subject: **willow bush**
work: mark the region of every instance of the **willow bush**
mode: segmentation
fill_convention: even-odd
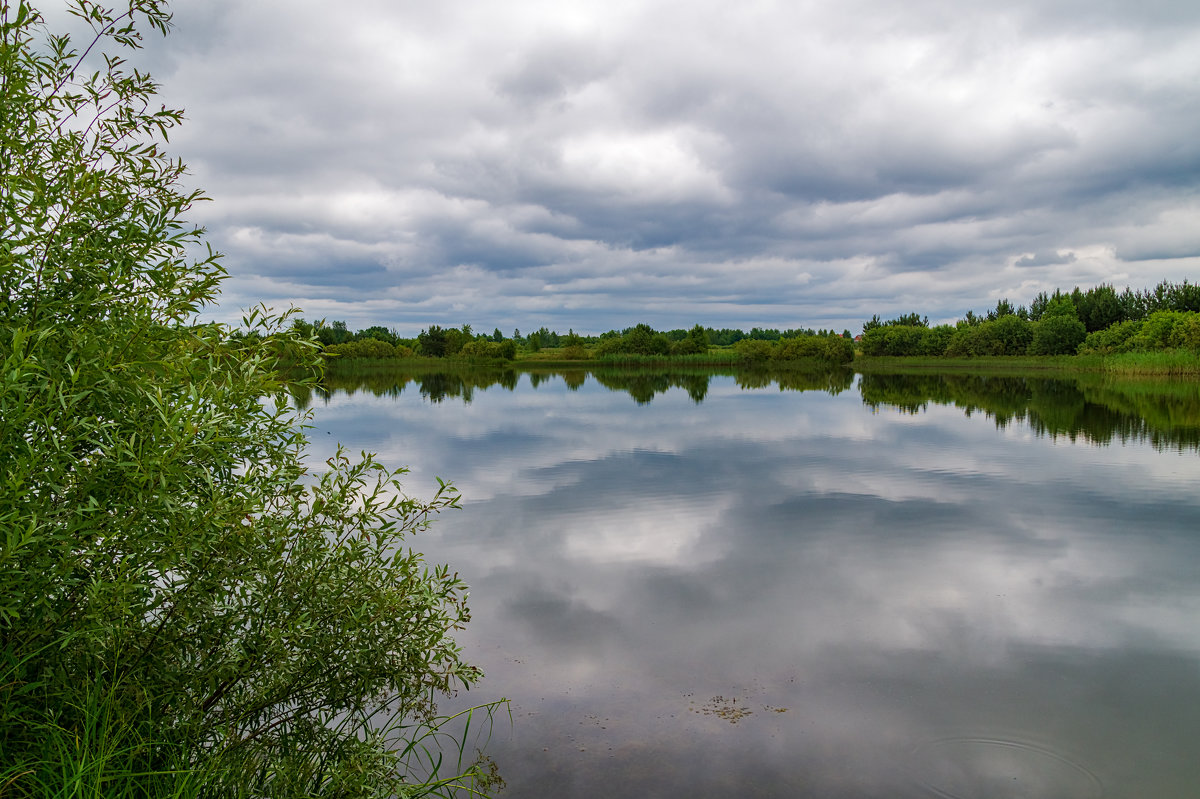
[[[0,796],[58,795],[78,771],[96,795],[167,795],[162,779],[193,794],[278,796],[447,794],[487,774],[469,763],[450,774],[413,771],[425,745],[447,729],[436,715],[435,698],[478,679],[451,636],[468,618],[465,585],[445,567],[429,567],[404,541],[458,497],[447,484],[423,502],[401,492],[398,471],[340,453],[314,474],[305,466],[303,419],[290,409],[280,363],[318,368],[317,344],[288,329],[288,313],[250,312],[239,335],[228,326],[195,321],[216,299],[226,271],[185,216],[203,195],[180,187],[185,166],[164,152],[164,140],[182,115],[155,103],[156,84],[124,59],[139,47],[142,28],[166,34],[171,22],[162,0],[133,0],[121,11],[78,0],[69,9],[95,33],[82,49],[47,31],[42,16],[28,2],[0,3],[0,476]]]

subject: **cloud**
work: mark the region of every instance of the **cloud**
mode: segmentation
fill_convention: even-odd
[[[856,327],[869,316],[918,309],[936,319],[983,309],[997,293],[1025,303],[1041,290],[1117,279],[1138,287],[1194,275],[1200,260],[1195,224],[1200,170],[1200,103],[1193,88],[1200,79],[1200,17],[1190,3],[1082,4],[1074,0],[989,6],[928,0],[900,8],[873,0],[829,6],[769,2],[736,8],[700,1],[683,14],[672,3],[461,3],[440,5],[353,0],[333,14],[316,1],[193,2],[177,5],[177,31],[145,54],[169,103],[185,106],[189,120],[172,144],[216,202],[196,210],[233,274],[218,314],[261,300],[338,307],[351,325],[399,325],[412,332],[429,323],[569,327],[595,332],[632,323]]]
[[[1022,256],[1015,261],[1014,265],[1019,267],[1040,266],[1067,264],[1073,263],[1077,260],[1075,253],[1066,251],[1054,252],[1032,253]]]

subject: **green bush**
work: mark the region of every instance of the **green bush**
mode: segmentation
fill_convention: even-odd
[[[655,331],[647,324],[638,324],[619,337],[615,336],[601,339],[594,351],[597,358],[619,354],[650,355],[666,355],[672,352],[672,344],[665,334]]]
[[[865,329],[861,342],[863,354],[870,356],[940,356],[944,353],[955,331],[951,326],[943,325],[932,328],[922,325],[909,325],[884,324]]]
[[[703,343],[692,337],[688,337],[677,341],[671,342],[669,352],[673,355],[686,355],[706,352],[708,348],[707,344]]]
[[[1044,316],[1040,321],[1032,323],[1033,333],[1029,348],[1029,355],[1062,355],[1075,354],[1087,336],[1084,324],[1076,316],[1058,315]]]
[[[153,780],[202,778],[208,795],[300,796],[408,795],[410,743],[439,728],[433,704],[439,694],[475,682],[479,672],[463,661],[451,634],[468,619],[465,585],[445,567],[430,567],[405,544],[440,509],[457,506],[457,493],[445,485],[427,502],[405,497],[396,471],[339,453],[321,474],[309,474],[302,456],[306,442],[277,366],[284,359],[318,370],[317,342],[288,329],[289,316],[255,309],[243,320],[248,332],[193,321],[216,300],[225,272],[212,252],[193,262],[188,252],[204,252],[201,231],[183,220],[200,195],[179,188],[184,166],[163,153],[162,138],[182,117],[156,103],[151,78],[128,68],[116,52],[138,44],[137,22],[165,32],[170,21],[160,0],[134,0],[120,17],[86,0],[70,6],[97,33],[93,51],[108,56],[97,74],[76,72],[79,57],[66,38],[47,38],[41,17],[26,5],[0,0],[0,454],[5,482],[0,505],[0,794],[16,797],[47,795],[45,778],[81,766],[108,769],[95,794],[158,796],[174,790]],[[469,765],[445,792],[481,773]],[[54,787],[79,796],[83,787]]]
[[[748,365],[758,365],[766,363],[774,353],[774,348],[771,342],[763,340],[749,339],[742,339],[734,344],[734,349],[737,354],[738,362]]]
[[[1033,336],[1032,323],[1013,315],[1005,315],[993,320],[986,321],[973,325],[959,325],[946,348],[945,354],[954,357],[1021,355],[1026,355]]]
[[[954,335],[955,329],[952,325],[940,325],[935,327],[926,329],[919,344],[918,354],[924,356],[939,356],[944,355],[947,348]]]
[[[1080,348],[1080,353],[1110,354],[1158,352],[1173,349],[1200,350],[1200,313],[1185,311],[1155,311],[1144,320],[1122,322],[1105,329],[1089,334]]]
[[[1141,330],[1143,322],[1139,321],[1128,321],[1115,324],[1105,329],[1088,334],[1079,348],[1079,354],[1111,354],[1129,351],[1131,341]]]
[[[399,348],[385,341],[374,338],[364,338],[356,340],[328,346],[324,348],[324,353],[340,360],[373,359],[394,359],[402,356]]]
[[[1191,313],[1178,311],[1158,311],[1149,315],[1144,321],[1139,331],[1128,342],[1129,351],[1148,352],[1169,349],[1178,346],[1177,342],[1182,340],[1182,336],[1176,334],[1176,328],[1186,323]]]
[[[512,360],[516,355],[516,345],[511,339],[500,342],[496,342],[488,340],[473,340],[463,345],[457,356],[464,359],[479,362],[483,361]]]
[[[563,348],[559,355],[560,358],[566,360],[588,360],[591,356],[587,349],[579,344],[572,344]]]
[[[827,335],[804,335],[780,339],[774,346],[770,358],[776,361],[783,362],[809,358],[813,358],[833,363],[846,363],[852,361],[854,356],[854,347],[852,341],[835,334]]]
[[[1200,351],[1200,313],[1188,313],[1188,314],[1175,325],[1171,333],[1170,341],[1173,347]]]
[[[672,343],[670,351],[672,355],[682,355],[706,353],[710,347],[706,331],[701,325],[696,324],[685,337]]]

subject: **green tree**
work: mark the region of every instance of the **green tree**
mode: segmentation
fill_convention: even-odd
[[[422,331],[418,336],[418,352],[422,355],[428,357],[443,357],[447,355],[447,331],[437,325],[430,325],[428,329]]]
[[[960,323],[945,349],[945,354],[953,357],[970,356],[1026,355],[1033,336],[1033,324],[1014,315],[1005,315],[993,320],[982,321],[976,324],[968,324]]]
[[[203,196],[179,187],[184,165],[165,154],[163,141],[182,116],[154,102],[155,84],[123,59],[140,41],[139,25],[165,33],[171,20],[161,0],[132,0],[123,14],[86,0],[74,0],[69,9],[96,33],[81,54],[66,36],[47,35],[41,15],[26,2],[0,0],[0,475],[0,762],[0,793],[35,797],[62,790],[64,756],[94,765],[95,795],[164,795],[174,790],[167,782],[202,773],[205,793],[261,796],[408,795],[412,780],[401,739],[434,730],[437,694],[472,683],[479,673],[463,661],[451,634],[468,620],[464,585],[444,567],[429,567],[404,542],[440,509],[456,506],[457,494],[445,485],[427,502],[403,495],[399,472],[337,454],[320,475],[306,471],[302,418],[290,409],[281,362],[317,369],[317,343],[289,329],[290,315],[254,310],[243,319],[248,335],[194,320],[216,300],[225,271],[185,215]],[[451,787],[481,774],[470,765]]]
[[[619,352],[647,355],[666,355],[670,349],[670,343],[664,334],[657,332],[651,327],[644,323],[640,323],[628,330],[622,338]]]
[[[1085,325],[1073,314],[1047,314],[1040,320],[1033,323],[1033,333],[1028,352],[1033,355],[1064,355],[1075,354],[1087,336]]]
[[[998,301],[996,308],[988,312],[986,317],[988,321],[994,321],[1005,316],[1017,316],[1017,310],[1007,298]]]
[[[771,359],[775,350],[775,346],[767,340],[746,338],[738,341],[734,345],[738,358],[739,363],[752,366],[762,365]]]
[[[671,354],[699,354],[708,352],[708,337],[702,325],[697,324],[681,338],[671,344],[670,350]]]
[[[354,341],[360,341],[371,339],[387,343],[393,346],[398,343],[398,337],[394,331],[391,331],[382,326],[374,326],[358,331],[354,336]]]
[[[318,339],[322,345],[326,346],[348,342],[353,339],[353,335],[348,329],[345,321],[335,320],[327,327],[322,321],[318,321],[315,326]]]
[[[1113,286],[1105,283],[1081,293],[1074,304],[1080,321],[1084,323],[1087,331],[1092,332],[1103,329],[1124,320],[1122,303]]]

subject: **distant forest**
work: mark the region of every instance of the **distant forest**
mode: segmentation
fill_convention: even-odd
[[[957,323],[930,326],[928,317],[914,312],[883,321],[877,314],[863,324],[861,336],[854,337],[849,330],[753,328],[749,331],[701,326],[659,331],[644,323],[594,336],[541,328],[524,334],[517,328],[508,336],[497,328],[490,333],[476,332],[469,323],[457,328],[431,325],[414,338],[401,337],[394,329],[376,326],[352,332],[343,321],[321,322],[293,321],[299,332],[316,337],[328,355],[340,359],[449,358],[490,361],[527,357],[546,349],[563,360],[610,359],[626,356],[702,356],[712,348],[734,348],[740,361],[783,360],[811,357],[842,363],[853,359],[856,347],[865,355],[918,356],[1053,355],[1187,349],[1200,350],[1200,284],[1161,282],[1152,289],[1118,291],[1110,284],[1039,294],[1026,308],[1003,299],[982,315],[969,310]]]

